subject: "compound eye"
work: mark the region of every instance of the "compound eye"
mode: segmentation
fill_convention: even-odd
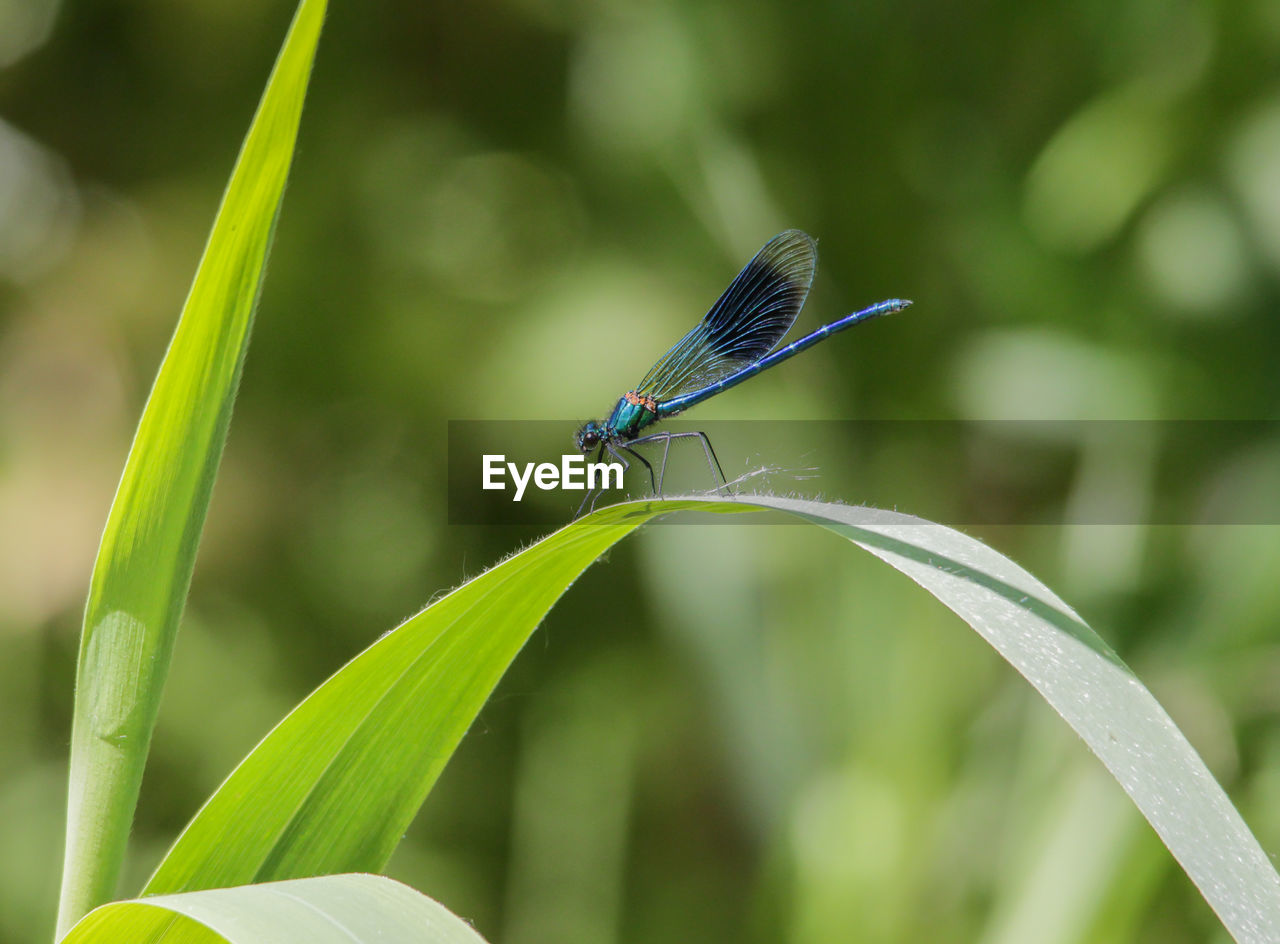
[[[599,435],[594,431],[587,431],[582,436],[582,444],[584,448],[591,448],[595,446],[599,443]]]

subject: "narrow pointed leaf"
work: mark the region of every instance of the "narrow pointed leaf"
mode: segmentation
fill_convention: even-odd
[[[161,693],[228,424],[270,242],[292,156],[301,110],[325,8],[324,0],[302,0],[236,164],[179,321],[145,407],[108,518],[92,576],[81,640],[72,736],[66,847],[58,928],[64,930],[91,908],[113,897]]]

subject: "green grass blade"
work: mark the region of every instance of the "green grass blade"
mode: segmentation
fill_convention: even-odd
[[[639,518],[599,527],[563,529],[457,589],[376,642],[314,692],[254,749],[187,827],[143,891],[148,895],[348,871],[376,871],[384,865],[450,756],[515,655],[560,595],[597,557],[643,521]]]
[[[732,502],[709,499],[623,504],[604,509],[524,550],[423,611],[365,651],[316,691],[259,745],[207,803],[169,853],[146,890],[153,893],[382,866],[461,737],[503,672],[553,602],[597,556],[640,524],[681,508],[729,514],[772,509],[796,515],[843,536],[908,575],[959,615],[1031,682],[1093,749],[1142,811],[1233,934],[1241,941],[1280,940],[1280,878],[1217,782],[1157,702],[1102,640],[1059,598],[1019,566],[977,541],[951,529],[905,515],[872,509],[753,496]]]
[[[87,915],[65,939],[65,944],[104,944],[158,942],[169,944],[260,944],[267,941],[287,944],[484,944],[483,938],[441,904],[397,882],[379,875],[340,875],[164,896],[107,905]]]
[[[265,263],[293,151],[301,110],[325,8],[324,0],[302,0],[237,161],[177,327],[144,410],[103,535],[90,586],[79,655],[71,750],[66,847],[58,925],[60,933],[93,907],[113,897],[164,680],[231,411]]]
[[[750,503],[794,514],[841,535],[910,577],[963,619],[1032,684],[1083,739],[1130,796],[1237,942],[1280,942],[1280,875],[1206,765],[1152,694],[1094,631],[1065,603],[1021,567],[984,544],[950,528],[894,512],[768,497],[751,497]]]

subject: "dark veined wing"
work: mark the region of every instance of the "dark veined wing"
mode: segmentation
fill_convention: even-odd
[[[816,268],[816,246],[812,238],[800,230],[788,230],[772,238],[737,276],[701,321],[657,362],[637,387],[635,392],[661,401],[706,387],[768,354],[793,324],[807,296]]]

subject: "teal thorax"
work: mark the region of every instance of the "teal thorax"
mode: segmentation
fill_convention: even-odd
[[[659,419],[657,403],[651,398],[642,396],[632,391],[621,397],[611,413],[606,425],[614,435],[626,440],[634,439],[641,430]]]
[[[575,438],[579,449],[585,452],[605,442],[627,442],[636,438],[644,428],[660,419],[658,403],[652,398],[631,391],[621,397],[605,421],[589,421],[578,430]]]

